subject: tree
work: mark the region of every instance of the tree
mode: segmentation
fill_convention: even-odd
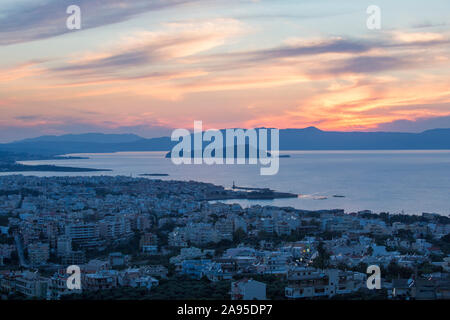
[[[367,263],[361,262],[353,269],[353,270],[357,272],[364,273],[366,273],[368,265]]]
[[[214,224],[219,220],[219,218],[217,214],[211,214],[209,215],[212,220]]]
[[[242,242],[247,236],[247,235],[243,229],[242,228],[238,228],[234,233],[233,236],[233,240],[235,244],[238,244]]]
[[[387,279],[391,279],[399,277],[402,278],[408,278],[413,274],[413,270],[399,265],[396,262],[392,261],[391,262],[388,266],[386,271],[382,270],[382,274],[385,275]]]
[[[323,242],[320,242],[317,249],[318,251],[318,257],[316,257],[313,261],[312,266],[318,269],[324,269],[329,265],[330,261],[330,255],[326,250],[324,247],[324,246]]]
[[[8,226],[9,222],[9,217],[5,215],[0,215],[0,226]]]

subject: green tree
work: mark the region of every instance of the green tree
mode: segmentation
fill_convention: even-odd
[[[233,240],[235,244],[239,244],[240,243],[247,238],[247,234],[245,232],[242,228],[238,228],[234,233],[233,236]]]
[[[312,266],[319,269],[324,269],[328,267],[330,263],[330,255],[326,250],[324,246],[323,242],[320,242],[317,249],[318,251],[318,255],[313,261]]]

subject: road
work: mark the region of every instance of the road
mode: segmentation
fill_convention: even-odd
[[[24,254],[23,246],[20,238],[18,234],[17,233],[14,237],[17,249],[20,265],[24,267],[29,267],[29,266],[26,262]]]

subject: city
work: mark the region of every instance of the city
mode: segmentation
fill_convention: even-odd
[[[11,175],[0,177],[0,289],[2,299],[28,299],[51,300],[84,299],[211,299],[219,300],[352,299],[450,299],[450,218],[432,213],[424,213],[420,216],[383,213],[376,214],[369,211],[349,212],[340,209],[312,211],[283,207],[253,205],[248,208],[209,200],[217,196],[240,197],[243,191],[235,191],[211,184],[189,181],[158,180],[120,176],[62,177],[39,177]],[[374,265],[381,269],[381,289],[370,290],[367,285],[367,267]],[[81,269],[81,289],[69,289],[67,268],[74,265]]]
[[[278,319],[332,316],[386,319],[397,308],[404,320],[421,312],[449,314],[450,292],[450,0],[340,0],[0,0],[0,307],[3,318],[25,312],[38,316],[107,318],[107,314],[170,319]]]

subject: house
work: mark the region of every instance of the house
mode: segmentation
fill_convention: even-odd
[[[414,281],[411,279],[394,279],[392,282],[392,298],[397,299],[405,299],[411,297],[412,289],[413,284],[414,286]]]
[[[110,253],[109,256],[109,263],[112,267],[123,266],[127,264],[129,260],[129,256],[127,255],[125,255],[119,252],[114,252],[116,253]]]
[[[232,270],[232,266],[228,264],[224,263],[225,264],[214,262],[213,262],[205,272],[205,275],[210,281],[214,281],[231,280],[233,274],[231,270]]]
[[[443,279],[441,280],[437,280],[436,294],[436,298],[438,299],[442,299],[449,300],[450,298],[450,279]]]
[[[432,247],[432,244],[428,242],[424,239],[415,239],[417,240],[413,243],[412,244],[412,248],[422,253],[425,253],[428,249]]]
[[[144,274],[147,275],[155,277],[155,276],[160,278],[162,279],[166,279],[168,274],[168,269],[162,265],[149,265],[144,267]]]
[[[208,259],[203,259],[199,260],[184,260],[181,265],[182,269],[181,268],[181,273],[195,278],[200,279],[204,276],[205,276],[207,272],[211,267],[212,262]]]
[[[118,284],[121,286],[126,286],[134,288],[145,288],[148,290],[159,285],[159,281],[153,277],[143,274],[143,270],[135,268],[133,269],[128,269],[123,271],[119,273],[118,280]]]
[[[107,270],[110,269],[110,265],[108,261],[104,261],[95,259],[91,260],[88,263],[81,266],[81,269],[83,273],[95,273],[103,270]]]
[[[231,283],[231,300],[266,300],[266,284],[252,279],[244,279]]]
[[[321,271],[314,268],[302,267],[296,267],[290,269],[287,275],[288,285],[285,289],[285,296],[292,299],[301,298],[308,298],[318,296],[323,296],[329,293],[327,287],[329,282],[324,272]]]
[[[154,287],[158,286],[159,285],[159,281],[156,279],[150,276],[141,276],[141,277],[134,279],[134,280],[131,284],[132,287],[139,288],[145,288],[149,290]]]
[[[82,289],[69,289],[67,285],[68,279],[71,275],[63,271],[56,272],[49,280],[48,283],[48,290],[47,295],[48,299],[53,300],[59,300],[63,295],[76,294],[80,294],[82,291]]]
[[[348,294],[357,291],[361,288],[362,282],[357,273],[343,271],[335,269],[320,270],[308,267],[294,267],[289,270],[287,277],[288,285],[285,289],[285,296],[292,299],[322,297],[330,297],[341,294]]]
[[[0,273],[0,292],[8,294],[13,293],[15,290],[15,278],[19,276],[14,273],[15,272],[9,272],[8,271]]]
[[[190,248],[181,248],[180,253],[178,256],[171,257],[169,261],[173,264],[180,264],[183,260],[190,259],[202,258],[208,256],[213,257],[215,251],[213,250],[206,250],[208,249],[203,250],[198,248],[192,247],[188,247]]]
[[[118,287],[118,272],[114,270],[102,270],[96,273],[88,274],[84,275],[82,283],[82,288],[87,290],[98,291],[96,290],[112,289]]]
[[[288,270],[287,269],[287,263],[292,257],[293,256],[289,253],[279,252],[274,251],[276,252],[271,252],[267,255],[264,258],[264,265],[265,269],[264,273],[269,274],[279,275],[280,274],[286,274]]]
[[[418,300],[435,300],[436,298],[436,283],[434,280],[430,279],[417,279],[414,284],[411,291],[412,298]]]

